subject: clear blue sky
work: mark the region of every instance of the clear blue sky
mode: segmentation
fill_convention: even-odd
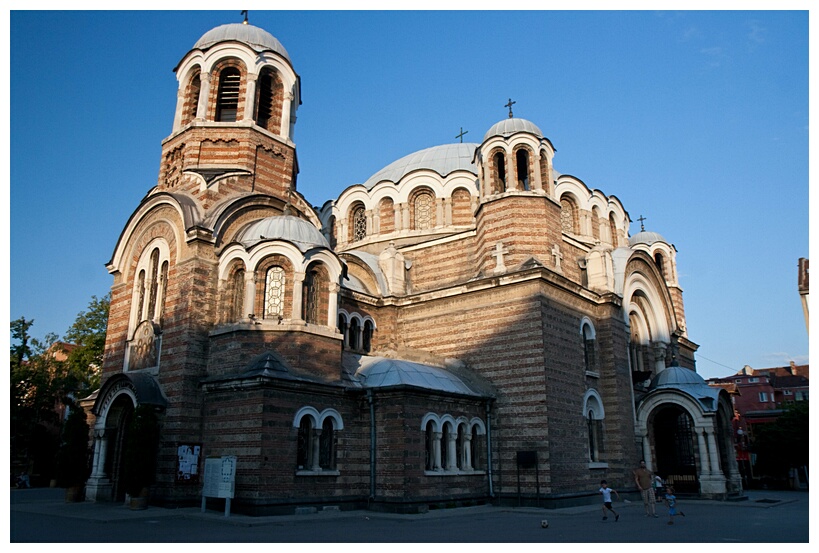
[[[427,147],[452,142],[462,126],[466,141],[480,142],[488,127],[506,117],[506,99],[513,98],[515,115],[535,122],[556,147],[555,168],[620,199],[632,218],[631,234],[639,232],[638,216],[675,246],[690,338],[699,345],[698,370],[704,377],[730,375],[748,364],[760,368],[808,361],[808,337],[797,288],[797,258],[808,257],[808,12],[298,12],[250,11],[250,21],[280,39],[302,79],[303,105],[299,108],[295,134],[300,168],[298,190],[317,207],[402,156]],[[63,334],[93,295],[106,295],[113,280],[104,267],[130,214],[158,179],[161,142],[171,131],[178,85],[172,70],[203,33],[220,24],[242,21],[238,10],[203,12],[11,12],[10,239],[10,318],[34,318],[33,335]]]

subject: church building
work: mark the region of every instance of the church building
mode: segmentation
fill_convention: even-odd
[[[695,371],[696,344],[689,339],[674,246],[659,234],[643,230],[630,236],[629,215],[617,197],[590,187],[573,174],[559,173],[554,144],[534,122],[510,115],[488,127],[480,142],[433,145],[394,161],[358,184],[339,183],[339,195],[316,207],[297,189],[296,114],[301,105],[301,80],[284,46],[271,34],[247,23],[222,25],[204,33],[174,68],[179,89],[171,133],[163,142],[158,178],[125,224],[107,267],[113,279],[102,383],[95,402],[94,457],[85,495],[96,502],[125,500],[123,451],[129,421],[138,405],[153,405],[161,425],[159,459],[150,501],[160,505],[199,505],[205,458],[236,456],[233,511],[259,515],[292,513],[303,508],[372,509],[405,512],[484,503],[553,506],[595,502],[601,478],[622,491],[634,487],[631,472],[641,460],[682,492],[720,498],[741,491],[731,436],[732,407],[726,392],[709,387]]]

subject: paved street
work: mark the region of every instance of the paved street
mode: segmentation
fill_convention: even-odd
[[[560,542],[564,543],[625,542],[683,543],[704,542],[728,543],[745,542],[776,542],[807,543],[809,539],[808,496],[807,492],[748,492],[749,500],[741,502],[682,501],[679,506],[686,514],[685,518],[675,517],[675,525],[668,526],[664,508],[658,503],[659,519],[645,518],[641,503],[615,502],[614,507],[621,515],[619,522],[602,521],[599,506],[588,506],[552,510],[532,508],[503,508],[487,506],[435,511],[420,515],[396,515],[358,511],[272,517],[225,516],[223,512],[209,511],[202,514],[198,508],[170,509],[152,507],[145,511],[132,511],[121,505],[85,503],[65,504],[62,489],[11,490],[10,539],[12,543],[148,542],[171,543],[362,542]],[[551,523],[548,529],[541,529],[540,521],[545,518]]]

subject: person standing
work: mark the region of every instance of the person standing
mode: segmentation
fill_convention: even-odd
[[[614,511],[612,507],[611,493],[614,492],[619,500],[619,495],[617,491],[612,489],[608,487],[606,480],[601,480],[601,487],[599,490],[603,497],[603,501],[604,501],[602,509],[603,515],[602,521],[607,520],[607,510],[612,512],[615,516],[615,522],[619,521],[619,514]]]
[[[646,467],[646,461],[641,459],[639,468],[634,470],[634,476],[635,482],[641,494],[646,512],[645,516],[658,518],[655,509],[656,499],[653,488],[653,477],[650,471]]]

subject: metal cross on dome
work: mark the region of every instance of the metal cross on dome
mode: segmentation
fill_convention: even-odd
[[[242,12],[241,10],[241,15],[245,16],[244,17],[243,24],[247,25],[248,23],[248,10],[243,10]]]
[[[509,111],[508,117],[513,119],[512,105],[516,104],[516,101],[512,101],[509,97],[508,102],[508,103],[504,105],[504,107],[508,107]]]
[[[460,127],[460,134],[455,136],[457,138],[459,138],[461,143],[463,143],[463,136],[468,133],[468,131],[464,131],[462,127]]]
[[[641,225],[641,232],[645,230],[643,222],[647,219],[641,215],[637,220],[640,221]]]

